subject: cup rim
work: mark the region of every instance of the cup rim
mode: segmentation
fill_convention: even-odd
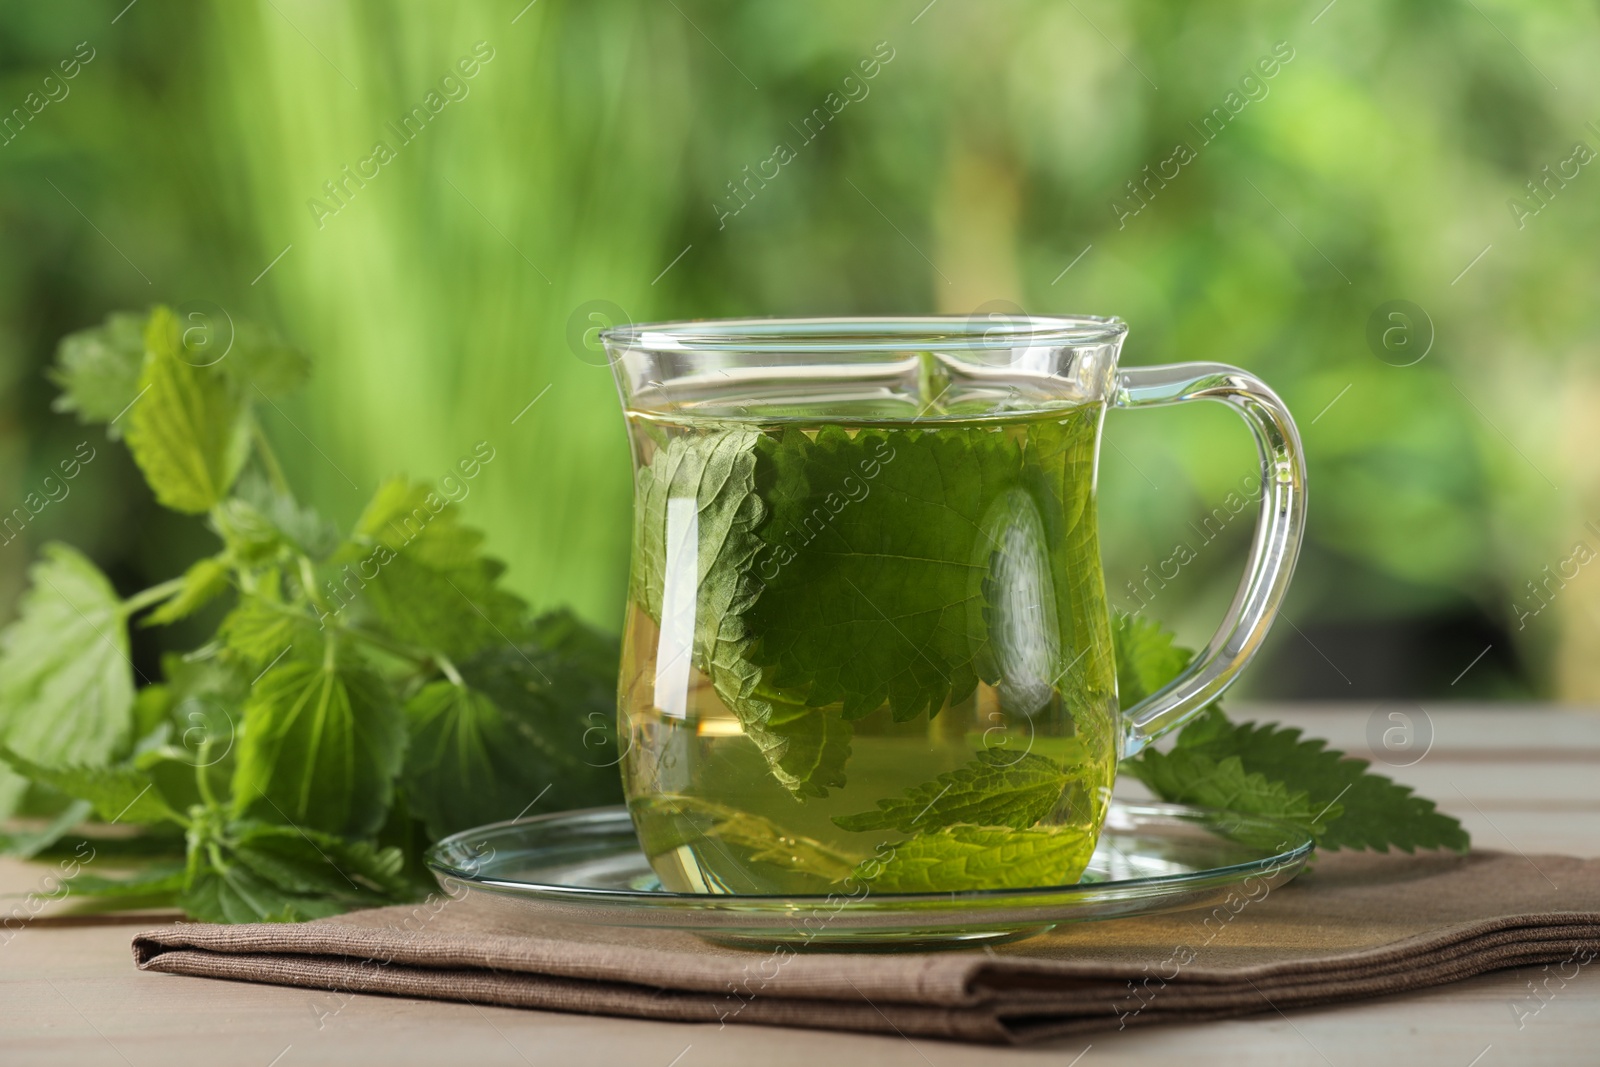
[[[928,351],[958,351],[1095,345],[1118,342],[1128,330],[1121,318],[1083,315],[1039,315],[998,313],[966,316],[941,315],[705,319],[632,324],[606,329],[599,335],[608,348],[659,352],[834,353],[917,350]]]

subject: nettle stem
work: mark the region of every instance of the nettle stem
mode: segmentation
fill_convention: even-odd
[[[275,489],[287,496],[294,497],[282,467],[259,422],[252,417],[252,435],[256,449],[268,476]]]
[[[313,562],[309,557],[303,554],[296,554],[296,562],[301,585],[307,597],[318,610],[319,615],[326,616],[335,614],[330,608],[318,589]]]
[[[146,589],[124,600],[122,606],[123,613],[130,615],[167,599],[181,591],[186,581],[185,576],[179,576]]]
[[[341,633],[391,654],[420,668],[432,668],[436,663],[436,657],[421,649],[402,644],[384,636],[371,631],[341,624],[336,624],[335,628]]]
[[[218,803],[210,784],[208,774],[212,761],[208,758],[211,750],[212,742],[209,736],[202,741],[198,755],[199,759],[195,767],[197,791],[201,797],[204,804],[209,807],[216,807]]]
[[[433,657],[441,671],[451,683],[458,687],[465,688],[465,683],[457,668],[449,658],[440,652]]]

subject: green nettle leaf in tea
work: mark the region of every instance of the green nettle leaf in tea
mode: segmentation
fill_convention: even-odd
[[[1056,805],[1073,777],[1058,763],[1029,752],[1013,760],[1005,754],[987,750],[979,753],[972,763],[907,791],[903,796],[878,800],[878,810],[834,818],[834,822],[847,831],[890,829],[906,832],[951,826],[963,823],[1024,829],[1042,820]]]
[[[1095,829],[1076,826],[1018,828],[957,824],[935,833],[919,834],[891,848],[883,860],[867,860],[854,874],[880,892],[932,892],[984,888],[1024,888],[1075,883],[1087,865],[1095,846]]]
[[[217,544],[174,578],[126,597],[79,551],[46,544],[16,620],[0,634],[0,817],[24,812],[36,826],[0,835],[0,849],[18,855],[83,854],[74,829],[98,822],[138,828],[138,837],[93,840],[144,865],[125,875],[80,870],[72,891],[109,907],[179,905],[194,919],[224,922],[293,921],[418,897],[431,883],[419,860],[430,838],[527,813],[617,803],[625,775],[642,845],[669,888],[718,892],[906,892],[1051,885],[1077,880],[1089,862],[1115,767],[1117,690],[1127,705],[1166,685],[1191,658],[1154,622],[1107,617],[1092,492],[1098,407],[1068,407],[1000,420],[905,420],[853,425],[632,421],[641,461],[619,709],[617,642],[560,609],[533,619],[455,507],[426,485],[400,479],[382,484],[347,536],[296,498],[254,415],[254,401],[291,392],[310,372],[307,357],[261,328],[240,321],[224,354],[192,349],[169,309],[119,314],[60,343],[56,409],[121,435],[158,502],[204,520]],[[1309,829],[1324,847],[1467,848],[1466,832],[1429,802],[1293,729],[1231,722],[1215,705],[1187,726],[1169,752],[1146,751],[1123,765],[1163,798],[1267,814]],[[185,654],[166,654],[159,679],[134,678],[128,625],[161,625],[214,619],[215,635]],[[496,456],[486,441],[458,465],[465,477]]]
[[[638,422],[634,444],[649,458],[638,480],[633,599],[625,660],[636,673],[624,682],[630,796],[668,795],[740,813],[856,860],[855,877],[957,889],[978,887],[1013,853],[1036,858],[1018,868],[1073,879],[1081,873],[1105,808],[1115,762],[1114,671],[1091,493],[1093,450],[1101,408],[1088,405],[1001,421],[804,426],[788,420],[746,429]],[[754,885],[741,891],[789,892],[814,883],[817,874],[725,838],[726,819],[704,826],[682,805],[634,809],[641,826],[687,820],[696,832],[645,832],[674,846],[653,856],[665,885],[687,891]],[[873,865],[869,858],[891,845],[907,858]]]
[[[776,686],[797,692],[811,708],[837,704],[845,720],[861,719],[887,701],[893,720],[906,721],[967,699],[976,688],[984,635],[969,624],[981,618],[982,579],[995,544],[983,525],[1004,486],[1014,483],[1022,467],[1020,441],[985,430],[924,432],[864,431],[852,436],[838,426],[824,426],[812,439],[800,430],[786,427],[772,456],[771,521],[763,525],[764,559],[773,573],[761,579],[761,589],[744,614],[751,632],[760,636],[753,655]],[[859,501],[847,496],[846,479],[863,486]]]
[[[786,872],[796,886],[820,893],[854,875],[861,858],[831,847],[814,839],[786,830],[773,821],[756,814],[689,795],[661,794],[637,797],[629,808],[642,827],[641,844],[649,855],[663,855],[698,844],[717,849],[735,848],[746,854],[748,859]],[[759,892],[762,884],[755,876],[734,867],[729,883],[717,886],[728,892]]]

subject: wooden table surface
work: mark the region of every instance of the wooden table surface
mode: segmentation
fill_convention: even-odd
[[[940,1041],[739,1025],[679,1024],[356,995],[331,1016],[326,993],[136,972],[128,942],[138,925],[24,927],[0,947],[0,1065],[121,1065],[226,1064],[247,1067],[298,1067],[310,1064],[600,1064],[621,1067],[762,1067],[871,1064],[940,1067],[974,1064],[1049,1064],[1066,1067],[1151,1063],[1195,1065],[1435,1063],[1459,1067],[1600,1062],[1600,970],[1585,969],[1531,1016],[1528,983],[1545,977],[1539,970],[1506,971],[1415,995],[1213,1023],[1102,1033],[1018,1050]],[[1539,708],[1395,705],[1246,708],[1238,715],[1290,721],[1356,755],[1370,757],[1397,712],[1432,730],[1432,746],[1419,761],[1387,771],[1464,820],[1478,848],[1600,857],[1600,712]],[[0,868],[4,912],[39,884],[49,868],[12,861]]]

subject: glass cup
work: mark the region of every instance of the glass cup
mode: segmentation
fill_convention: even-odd
[[[997,321],[942,317],[709,321],[628,326],[603,333],[629,427],[635,478],[634,534],[619,697],[623,784],[641,844],[668,891],[745,894],[936,892],[1069,884],[1080,878],[1102,827],[1118,762],[1189,719],[1222,693],[1259,648],[1288,584],[1304,527],[1305,475],[1297,431],[1282,401],[1258,379],[1234,367],[1205,363],[1118,369],[1125,325],[1114,318],[1021,316]],[[1244,580],[1213,640],[1175,680],[1119,711],[1114,640],[1100,564],[1095,491],[1101,424],[1106,409],[1151,407],[1197,400],[1223,401],[1253,432],[1261,457],[1261,507]]]

